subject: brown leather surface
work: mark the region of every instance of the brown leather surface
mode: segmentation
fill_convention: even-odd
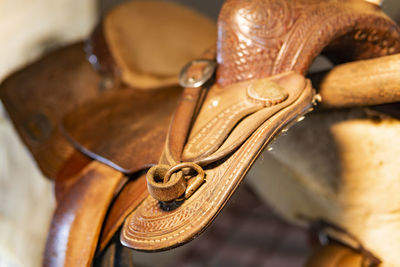
[[[123,179],[123,175],[119,172],[103,164],[93,161],[82,170],[78,175],[79,177],[77,181],[63,197],[59,201],[53,218],[44,256],[44,266],[54,267],[67,266],[90,266],[97,245],[97,241],[100,234],[101,226],[107,210],[117,188]]]
[[[238,98],[238,104],[250,100],[235,89],[248,81],[247,90],[257,87],[257,83],[270,76],[293,70],[304,75],[314,58],[330,44],[326,52],[329,57],[333,51],[348,51],[335,59],[339,62],[375,57],[396,53],[400,50],[399,37],[399,28],[376,7],[364,2],[355,0],[345,2],[304,0],[268,1],[264,0],[248,1],[228,0],[222,8],[219,19],[219,36],[217,48],[217,60],[219,64],[217,72],[217,84],[208,90],[206,100],[202,101],[202,92],[208,89],[189,88],[185,89],[172,123],[163,156],[159,163],[172,166],[186,160],[200,164],[206,171],[206,181],[190,198],[185,200],[175,209],[168,211],[160,207],[160,203],[150,196],[127,218],[121,234],[121,242],[126,246],[141,250],[161,250],[181,245],[199,234],[220,211],[262,150],[284,127],[310,108],[313,98],[310,86],[297,86],[279,83],[290,95],[294,92],[299,92],[292,103],[269,113],[269,108],[265,107],[249,115],[232,105],[232,109],[227,108],[233,99]],[[199,151],[206,146],[204,151],[188,156],[188,148],[197,146]],[[227,147],[231,147],[230,153],[222,153],[221,157],[212,155]],[[214,103],[227,111],[213,109]],[[196,113],[196,105],[202,105],[200,111]],[[244,144],[239,138],[245,134]]]
[[[105,16],[103,24],[103,34],[119,73],[123,82],[131,87],[145,89],[151,89],[168,86],[177,85],[179,71],[186,63],[198,57],[207,48],[216,44],[216,25],[208,18],[189,8],[165,1],[128,1],[113,9]]]
[[[66,160],[60,169],[55,179],[55,184],[54,186],[56,201],[62,205],[60,202],[73,186],[75,183],[79,182],[80,177],[79,173],[84,170],[84,168],[92,162],[92,160],[80,152],[75,149],[70,158]]]
[[[79,43],[63,48],[52,53],[35,63],[19,71],[6,79],[0,87],[0,96],[19,134],[32,153],[40,168],[47,177],[54,178],[64,161],[73,153],[74,149],[65,139],[58,130],[58,124],[62,117],[78,105],[103,93],[101,78],[93,71],[91,66],[86,60],[83,50],[83,45]]]
[[[148,91],[144,91],[124,89],[104,95],[77,108],[63,119],[63,129],[77,149],[95,159],[113,167],[125,173],[133,173],[157,163],[162,151],[171,117],[181,92],[179,87]]]

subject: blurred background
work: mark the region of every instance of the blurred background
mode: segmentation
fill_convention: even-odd
[[[244,184],[227,207],[206,232],[190,244],[172,251],[150,254],[134,252],[133,257],[137,266],[301,266],[309,254],[309,242],[307,234],[301,229],[291,226],[279,219],[263,201],[262,192],[254,192],[251,185]],[[0,267],[40,266],[41,259],[49,224],[55,203],[52,184],[41,175],[25,147],[21,143],[0,104]],[[69,44],[86,38],[103,14],[124,0],[1,0],[0,8],[0,82],[9,74],[37,59],[44,53],[60,46]],[[176,0],[176,2],[192,7],[216,20],[223,0]],[[394,19],[400,18],[400,2],[396,0],[386,0],[382,8]]]

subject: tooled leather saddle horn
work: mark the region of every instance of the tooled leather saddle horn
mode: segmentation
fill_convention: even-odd
[[[133,2],[123,5],[108,16],[94,34],[87,49],[89,62],[95,65],[100,74],[88,68],[89,64],[82,56],[82,46],[67,49],[42,60],[54,63],[61,57],[70,62],[71,67],[57,65],[52,76],[41,79],[28,72],[50,67],[51,63],[39,63],[9,78],[0,88],[0,95],[16,127],[44,171],[56,179],[57,205],[47,243],[44,261],[44,266],[90,266],[96,253],[100,254],[123,224],[120,239],[125,247],[146,251],[159,251],[182,245],[200,234],[218,214],[235,191],[261,152],[282,132],[309,112],[321,101],[330,100],[326,105],[332,107],[377,104],[399,101],[399,94],[390,88],[378,94],[370,86],[371,98],[354,85],[337,82],[334,78],[344,74],[332,72],[326,76],[336,81],[336,86],[328,80],[322,81],[319,95],[313,88],[310,80],[305,77],[312,62],[321,53],[345,70],[352,68],[345,64],[351,61],[383,59],[388,62],[397,56],[386,57],[400,52],[400,28],[374,4],[363,0],[340,1],[336,0],[227,0],[222,8],[218,21],[218,38],[216,48],[209,49],[216,33],[205,18],[194,19],[192,11],[162,2]],[[176,41],[163,53],[154,55],[148,44],[154,45],[155,37],[150,34],[148,43],[136,44],[129,31],[140,36],[144,34],[143,29],[136,32],[134,26],[147,21],[142,15],[153,13],[163,24],[165,32],[191,20],[193,27],[182,27]],[[184,89],[175,87],[178,80],[177,72],[167,63],[193,60],[181,71],[180,82]],[[41,89],[30,105],[21,107],[20,103],[29,92]],[[64,80],[71,82],[64,82],[66,98],[59,91],[52,93],[50,84]],[[40,86],[23,90],[18,82],[27,79]],[[129,23],[123,20],[129,10],[136,10],[137,20]],[[199,25],[206,25],[193,35],[188,34]],[[58,110],[59,103],[64,99],[72,100]],[[68,55],[69,51],[77,55],[75,61]],[[184,52],[182,47],[197,47]],[[369,64],[364,61],[348,64]],[[376,66],[389,67],[378,62]],[[356,77],[364,76],[360,70]],[[187,56],[176,58],[185,52]],[[347,91],[339,90],[339,85]]]

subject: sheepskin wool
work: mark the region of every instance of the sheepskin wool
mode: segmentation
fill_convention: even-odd
[[[26,64],[35,60],[44,52],[55,47],[63,44],[73,42],[85,38],[91,30],[97,18],[97,1],[93,0],[87,0],[83,1],[75,0],[37,0],[33,1],[27,0],[6,0],[0,2],[0,34],[2,42],[0,42],[0,81],[4,79],[6,75]]]
[[[357,237],[365,247],[381,259],[384,267],[400,266],[399,248],[400,240],[400,156],[400,121],[392,118],[370,116],[362,110],[322,112],[310,115],[302,122],[296,125],[274,143],[271,151],[264,153],[262,158],[257,162],[248,177],[253,187],[278,213],[291,222],[306,226],[310,220],[323,220],[341,227]],[[346,242],[348,237],[341,235],[333,235],[338,239]]]
[[[29,152],[21,142],[18,137],[9,120],[6,119],[4,110],[0,107],[0,191],[0,266],[41,266],[41,261],[47,233],[55,203],[52,191],[52,183],[43,177],[36,166]]]

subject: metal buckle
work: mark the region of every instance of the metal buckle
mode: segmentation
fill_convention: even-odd
[[[184,66],[180,73],[179,78],[179,83],[182,87],[187,88],[197,88],[203,86],[206,82],[210,80],[214,74],[217,66],[217,64],[214,60],[204,59],[197,59],[190,62]]]

